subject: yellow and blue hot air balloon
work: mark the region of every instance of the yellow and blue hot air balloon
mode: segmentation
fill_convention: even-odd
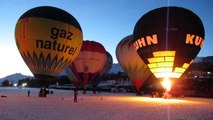
[[[133,83],[136,89],[140,92],[140,89],[144,82],[150,77],[151,73],[149,69],[137,53],[134,48],[133,43],[133,35],[129,35],[121,40],[118,44],[116,48],[116,56],[119,63],[123,69],[127,74],[130,79]]]
[[[28,66],[31,71],[37,79],[44,82],[52,79],[58,75],[67,65],[75,59],[80,51],[82,45],[83,39],[82,30],[78,22],[72,15],[65,11],[61,9],[53,7],[47,6],[42,6],[40,7],[32,8],[26,12],[18,19],[15,30],[15,37],[17,46],[20,53],[25,62]]]

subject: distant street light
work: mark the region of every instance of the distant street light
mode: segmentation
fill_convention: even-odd
[[[23,83],[22,86],[22,87],[26,87],[27,85],[27,83]]]

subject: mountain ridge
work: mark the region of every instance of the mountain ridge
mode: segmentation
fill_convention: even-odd
[[[6,80],[9,80],[11,82],[15,82],[15,83],[22,79],[28,78],[32,78],[34,76],[24,75],[20,73],[13,73],[15,74],[8,75],[2,78],[0,78],[0,82],[2,82]]]

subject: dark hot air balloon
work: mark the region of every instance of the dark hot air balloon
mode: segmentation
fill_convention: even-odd
[[[178,7],[161,7],[163,8],[158,8],[151,11],[142,16],[138,21],[135,26],[133,34],[134,36],[133,41],[134,39],[134,46],[137,52],[141,58],[146,64],[149,68],[152,73],[158,78],[179,78],[183,74],[193,61],[203,45],[204,41],[204,27],[201,20],[196,14],[191,11],[184,8]]]

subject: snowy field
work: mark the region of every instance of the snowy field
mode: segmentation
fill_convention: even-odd
[[[27,97],[27,93],[28,89],[0,88],[0,96],[4,95],[8,97],[0,97],[0,120],[213,120],[213,99],[197,98],[191,98],[167,99],[157,98],[143,97],[135,96],[135,94],[123,94],[107,93],[93,94],[89,92],[86,95],[79,92],[78,98],[78,102],[76,103],[73,102],[73,91],[65,90],[53,90],[55,94],[49,94],[46,98],[42,98],[38,97],[38,89],[30,89],[31,93],[31,97]]]

